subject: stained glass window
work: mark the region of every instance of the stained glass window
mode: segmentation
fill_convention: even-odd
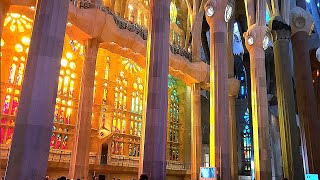
[[[170,5],[170,21],[175,23],[177,18],[177,8],[173,0]]]
[[[108,89],[109,72],[110,61],[110,57],[106,57],[106,62],[104,70],[104,77],[102,81],[103,87],[102,101],[101,105],[100,118],[100,128],[98,129],[102,129],[106,130],[107,128],[106,129],[107,107],[107,99]]]
[[[169,140],[170,148],[169,150],[170,160],[179,160],[179,116],[180,118],[179,109],[179,98],[177,90],[177,80],[171,76],[169,74],[168,88],[169,86],[169,125],[168,123],[169,131]]]
[[[243,170],[249,172],[251,171],[251,167],[252,151],[252,143],[251,145],[252,139],[251,141],[250,118],[249,111],[248,108],[244,115],[245,124],[243,129],[242,132],[242,137],[243,145],[242,143],[243,151],[243,156],[244,160],[243,164]]]
[[[1,92],[4,93],[1,99],[1,140],[0,144],[11,144],[15,121],[16,116],[19,104],[20,93],[25,69],[26,62],[26,58],[28,55],[30,40],[31,35],[32,31],[33,20],[25,16],[25,15],[13,12],[11,12],[6,15],[3,26],[3,32],[1,40],[1,54],[0,52],[1,60]]]
[[[117,155],[123,155],[124,153],[124,148],[123,137],[115,136],[114,135],[113,140],[111,146],[111,153]]]
[[[114,108],[120,110],[126,110],[127,104],[127,88],[128,82],[125,78],[125,75],[123,71],[121,71],[119,76],[116,79],[115,95],[115,99]]]
[[[82,70],[83,63],[84,57],[84,47],[79,41],[73,40],[67,35],[65,37],[60,70],[60,75],[58,81],[58,85],[56,102],[53,123],[54,121],[54,127],[59,131],[54,131],[51,139],[51,143],[50,147],[58,149],[69,149],[72,147],[68,147],[68,141],[71,135],[68,131],[68,127],[73,128],[73,126],[76,122],[77,112],[79,97],[79,92]]]

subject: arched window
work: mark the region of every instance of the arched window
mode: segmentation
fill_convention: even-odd
[[[18,70],[18,75],[16,80],[16,84],[19,86],[23,85],[22,84],[23,77],[24,71],[24,65],[25,64],[21,63]]]
[[[13,127],[9,127],[7,130],[6,139],[6,144],[11,144],[13,134],[14,130],[14,128]]]
[[[67,147],[68,135],[65,135],[62,142],[62,149],[67,149]]]
[[[243,170],[249,172],[251,171],[251,167],[252,151],[252,145],[250,125],[250,116],[248,108],[244,115],[245,124],[241,134],[242,134],[242,139],[243,145],[242,143],[243,151]]]
[[[125,78],[125,75],[123,71],[121,71],[119,76],[116,79],[115,96],[115,104],[114,102],[115,109],[122,110],[126,110],[127,104],[127,88],[128,82]]]
[[[2,109],[3,114],[8,114],[9,112],[10,104],[11,100],[11,96],[10,95],[6,95],[4,103],[3,110]]]
[[[53,133],[51,137],[50,143],[50,147],[53,148],[55,145],[55,134]]]
[[[170,148],[169,150],[170,160],[179,160],[179,120],[180,116],[179,111],[180,113],[179,106],[179,98],[177,90],[177,80],[171,76],[169,74],[168,88],[169,86],[169,123],[168,128],[169,126],[169,140]]]
[[[58,81],[58,85],[56,102],[55,107],[54,117],[53,121],[55,126],[58,130],[58,134],[55,134],[51,139],[52,143],[50,147],[58,149],[71,149],[68,146],[68,139],[70,139],[70,135],[67,128],[75,128],[69,125],[74,125],[76,121],[75,118],[76,118],[75,113],[77,112],[79,96],[79,88],[81,79],[83,60],[84,60],[83,51],[83,45],[75,40],[71,40],[67,34],[64,41],[64,46],[61,60],[60,75]]]
[[[13,63],[11,66],[10,70],[9,79],[9,83],[13,83],[15,75],[16,69],[17,68],[16,64]]]
[[[19,104],[19,100],[18,97],[14,97],[13,99],[11,111],[11,115],[16,115],[17,109]]]
[[[12,119],[11,119],[5,124],[1,124],[1,144],[10,144],[12,140],[12,136],[15,123],[15,118],[18,108],[19,104],[20,92],[23,80],[24,72],[27,59],[29,47],[30,42],[30,38],[32,31],[33,20],[25,16],[25,15],[13,12],[11,12],[6,15],[3,26],[3,32],[1,40],[1,51],[0,55],[2,59],[1,60],[3,63],[1,67],[1,72],[8,72],[4,75],[9,78],[1,82],[1,91],[6,92],[3,104],[2,105],[2,110],[1,115],[10,115]],[[9,69],[9,72],[3,69]]]
[[[177,18],[177,8],[173,0],[170,5],[170,21],[175,23]]]
[[[55,147],[56,149],[60,149],[61,147],[61,143],[62,139],[61,134],[58,134],[56,138],[56,142]]]

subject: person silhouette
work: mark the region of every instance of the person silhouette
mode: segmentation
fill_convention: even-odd
[[[148,180],[148,176],[145,174],[143,172],[140,176],[139,180]]]

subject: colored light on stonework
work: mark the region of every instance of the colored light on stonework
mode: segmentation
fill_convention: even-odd
[[[69,52],[66,53],[66,57],[68,60],[72,60],[73,58],[73,54]]]
[[[1,44],[0,44],[2,48],[5,44],[5,42],[1,37]]]
[[[75,74],[71,74],[71,78],[75,79],[73,78],[75,78]]]
[[[20,53],[21,52],[23,51],[23,48],[21,44],[16,44],[15,46],[15,50]]]
[[[70,100],[67,102],[68,106],[71,106],[72,104],[72,102]]]
[[[30,43],[30,38],[26,37],[23,37],[22,39],[22,43],[25,45],[29,45]]]
[[[61,65],[64,67],[66,67],[68,63],[66,59],[62,59],[61,61]],[[60,74],[61,74],[61,73],[60,72]]]

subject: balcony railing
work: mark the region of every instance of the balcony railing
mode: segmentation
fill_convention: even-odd
[[[132,23],[127,20],[116,14],[111,10],[109,8],[99,4],[93,3],[89,0],[70,0],[75,6],[84,9],[92,8],[96,8],[100,10],[109,15],[113,16],[114,21],[117,26],[121,29],[125,29],[131,32],[133,32],[139,35],[143,40],[147,40],[148,34],[148,29],[144,27],[134,23]],[[192,59],[192,53],[187,50],[179,45],[177,45],[170,43],[170,49],[173,54],[178,54],[183,57],[187,58],[191,63]]]
[[[97,155],[97,153],[91,152],[90,151],[89,158],[89,164],[100,165],[120,166],[123,167],[138,167],[139,165],[139,157],[133,157],[114,155],[109,155],[106,157],[102,155],[102,156]],[[66,163],[70,163],[71,157],[72,152],[68,150],[50,149],[48,160],[50,162]],[[191,164],[189,163],[185,163],[177,161],[167,161],[167,169],[172,170],[190,170],[191,168]],[[9,158],[10,146],[5,146],[1,145],[1,155],[0,159],[5,159]]]

